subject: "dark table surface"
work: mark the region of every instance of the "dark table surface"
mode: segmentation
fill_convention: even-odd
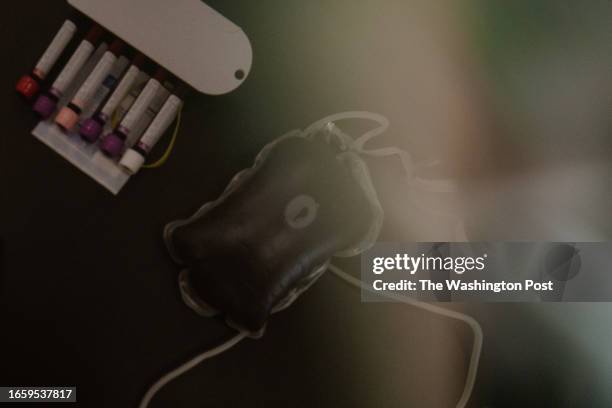
[[[160,234],[168,221],[189,215],[203,203],[216,197],[236,172],[249,165],[264,144],[291,129],[302,127],[330,113],[369,105],[342,91],[351,80],[351,61],[341,60],[329,64],[329,53],[321,54],[315,46],[300,47],[296,40],[316,30],[316,15],[325,13],[324,5],[304,2],[209,2],[246,30],[255,49],[253,71],[242,87],[230,94],[217,97],[199,96],[186,105],[183,127],[171,158],[162,169],[141,171],[116,198],[29,134],[37,121],[13,91],[15,80],[29,69],[67,14],[68,6],[62,1],[11,1],[4,4],[0,27],[3,58],[0,74],[0,115],[3,127],[0,139],[0,185],[2,257],[0,284],[0,385],[77,385],[80,407],[134,407],[148,386],[162,374],[196,354],[227,339],[232,333],[220,320],[199,318],[181,302],[176,283],[177,270],[167,255]],[[158,407],[239,407],[248,406],[335,407],[450,407],[460,393],[471,343],[466,328],[402,305],[360,303],[359,293],[328,274],[288,310],[274,316],[263,339],[245,341],[229,352],[205,363],[164,388],[152,404]],[[515,339],[508,348],[521,350],[522,359],[544,354],[544,361],[537,369],[548,374],[536,381],[539,385],[518,381],[524,375],[534,375],[528,365],[509,371],[497,365],[511,363],[492,354],[504,347],[491,345],[486,333],[476,406],[513,406],[512,398],[542,401],[538,406],[562,406],[554,391],[559,387],[556,377],[567,368],[556,357],[572,346],[554,343],[544,330],[535,340]],[[489,309],[485,331],[500,333],[491,316],[494,312],[530,332],[543,326],[521,320],[526,312],[497,305]],[[304,86],[306,78],[321,84],[320,89]],[[338,84],[337,92],[329,99],[329,87]],[[356,272],[357,263],[347,265]]]

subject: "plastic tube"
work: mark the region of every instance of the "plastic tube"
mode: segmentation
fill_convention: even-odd
[[[176,118],[183,102],[184,92],[177,93],[170,95],[156,116],[137,143],[131,148],[126,151],[119,163],[128,173],[133,174],[137,173],[143,165],[147,156],[164,134]]]
[[[103,153],[110,157],[118,157],[123,150],[127,137],[136,125],[154,99],[159,89],[164,86],[160,83],[166,78],[166,71],[160,67],[152,79],[150,79],[134,103],[128,111],[117,128],[112,132],[104,137],[101,143],[100,148]]]
[[[121,40],[116,39],[102,57],[85,81],[80,87],[69,104],[62,108],[54,120],[56,124],[65,130],[70,130],[77,124],[79,117],[83,110],[95,95],[96,92],[110,72],[118,58],[125,44]]]
[[[95,49],[95,47],[104,33],[104,31],[99,25],[94,25],[90,30],[85,38],[75,51],[49,90],[43,94],[39,96],[32,109],[43,118],[45,119],[51,116],[56,108],[57,102],[61,97]]]
[[[66,48],[73,37],[77,30],[76,24],[70,20],[66,20],[45,51],[30,74],[23,75],[16,84],[16,91],[28,99],[33,98],[39,91],[41,83],[54,66],[60,56]]]
[[[84,121],[80,129],[80,135],[86,142],[93,143],[97,141],[102,132],[104,127],[121,102],[131,90],[141,72],[142,67],[145,61],[145,56],[139,53],[133,60],[131,65],[128,69],[110,97],[99,112],[92,117]]]

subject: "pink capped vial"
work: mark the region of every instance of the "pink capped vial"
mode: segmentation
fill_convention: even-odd
[[[120,39],[116,39],[105,53],[76,93],[70,103],[61,109],[55,119],[55,123],[63,129],[68,131],[75,127],[79,120],[81,112],[95,95],[95,93],[102,84],[104,80],[110,72],[125,44]]]

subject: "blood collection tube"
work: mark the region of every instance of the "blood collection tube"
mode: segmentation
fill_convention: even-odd
[[[30,74],[23,75],[16,84],[16,91],[29,100],[38,93],[41,83],[45,78],[53,67],[62,53],[70,42],[77,30],[76,24],[70,20],[66,20],[45,51]]]
[[[156,96],[157,92],[163,87],[162,83],[168,74],[163,68],[159,68],[155,74],[148,82],[136,100],[125,115],[116,129],[104,137],[100,145],[101,151],[109,157],[118,157],[121,153],[124,147],[127,137],[133,128],[138,122]]]
[[[137,173],[144,163],[146,157],[160,139],[165,133],[177,116],[183,102],[184,97],[187,92],[187,87],[179,89],[176,93],[169,96],[157,115],[151,123],[138,141],[133,147],[126,150],[119,163],[128,173],[133,174]]]
[[[90,117],[94,114],[115,88],[123,74],[130,64],[130,60],[123,56],[120,56],[112,67],[110,72],[106,77],[87,105],[87,108],[82,110],[81,117],[85,118]],[[83,121],[82,120],[79,126],[82,126]]]
[[[56,124],[65,130],[70,130],[77,124],[79,117],[83,110],[91,100],[102,83],[108,75],[123,49],[125,45],[120,39],[115,39],[85,81],[80,87],[72,99],[70,103],[61,109],[55,119]]]
[[[98,25],[94,25],[90,30],[62,70],[50,89],[46,92],[40,95],[33,106],[33,110],[43,118],[45,119],[52,115],[55,110],[57,102],[61,97],[95,49],[95,47],[104,33],[104,30]]]
[[[92,143],[98,139],[105,125],[117,108],[121,102],[130,91],[134,85],[141,71],[146,59],[142,54],[138,53],[134,58],[131,65],[128,69],[110,97],[99,112],[92,117],[84,121],[80,129],[80,135],[86,141]]]

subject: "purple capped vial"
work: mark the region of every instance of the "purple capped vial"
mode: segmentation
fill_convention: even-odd
[[[58,99],[56,96],[48,93],[46,93],[39,96],[34,104],[32,110],[37,114],[43,119],[49,118],[55,111]]]
[[[105,136],[100,145],[100,150],[106,155],[112,158],[116,158],[123,152],[126,136],[121,133],[117,131],[115,131]]]
[[[95,116],[84,121],[80,128],[79,133],[83,140],[87,142],[92,143],[96,142],[101,134],[105,123],[98,115]]]

